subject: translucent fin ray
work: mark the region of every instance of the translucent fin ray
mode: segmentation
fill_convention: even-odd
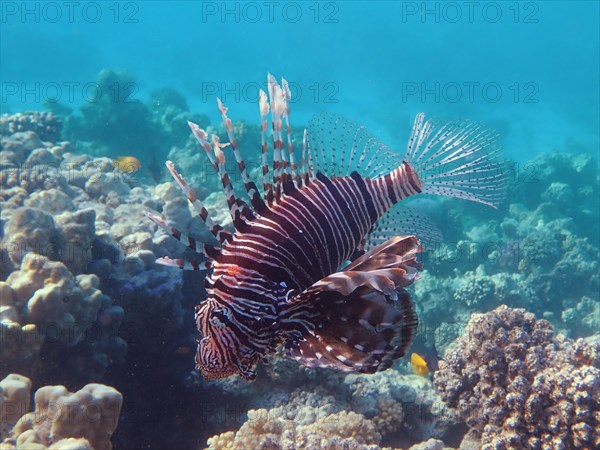
[[[175,267],[183,270],[204,271],[208,270],[213,267],[210,259],[203,262],[189,261],[182,259],[172,259],[168,257],[161,257],[156,260],[156,263],[165,266],[171,267]]]
[[[168,170],[176,182],[178,186],[186,196],[196,211],[198,215],[208,228],[221,244],[230,240],[234,237],[231,232],[225,229],[220,225],[214,223],[210,217],[208,210],[204,206],[202,202],[198,198],[195,192],[187,182],[176,170],[175,166],[171,161],[167,161],[165,164]]]
[[[500,149],[496,145],[498,134],[477,123],[466,120],[455,120],[440,126],[431,120],[425,120],[425,115],[421,113],[416,116],[411,134],[407,146],[405,160],[417,174],[423,186],[422,192],[466,199],[496,207],[505,198],[508,179],[508,172],[505,161],[501,159]]]
[[[325,175],[336,176],[346,176],[355,170],[362,176],[373,178],[387,174],[403,163],[402,155],[397,153],[374,137],[365,127],[349,120],[338,114],[326,113],[319,113],[310,121],[308,129],[308,152],[312,159],[313,171],[319,171]]]
[[[206,256],[207,246],[211,249],[217,248],[209,243],[205,243],[193,238],[182,232],[177,228],[168,226],[166,222],[160,217],[148,211],[143,211],[143,214],[150,220],[160,228],[168,235],[174,238],[199,255]]]
[[[221,113],[222,120],[228,136],[229,142],[233,151],[246,191],[253,207],[258,213],[267,208],[253,180],[251,180],[247,172],[246,166],[240,152],[238,143],[233,132],[233,124],[227,113],[228,110],[218,97],[217,100],[218,106]]]
[[[386,212],[384,216],[379,219],[369,234],[365,246],[365,250],[368,251],[388,240],[395,236],[402,236],[413,235],[418,237],[425,250],[432,250],[439,247],[443,241],[443,235],[441,231],[428,216],[414,208],[403,206],[402,201]]]

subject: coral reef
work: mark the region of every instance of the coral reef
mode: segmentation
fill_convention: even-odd
[[[0,289],[2,293],[2,303],[0,314],[2,333],[1,343],[3,350],[0,359],[0,373],[6,373],[17,369],[32,376],[38,368],[40,351],[44,346],[46,354],[64,351],[66,347],[72,347],[86,340],[94,343],[98,353],[107,345],[100,345],[100,339],[96,339],[96,333],[102,336],[112,324],[99,325],[96,321],[99,312],[113,310],[122,316],[122,311],[117,307],[113,307],[111,299],[99,290],[99,279],[94,275],[73,275],[63,263],[48,260],[45,256],[29,253],[24,258],[19,270],[12,272],[5,282],[0,282]],[[123,359],[126,345],[119,337],[112,335],[112,358]],[[107,365],[106,360],[98,370],[97,378],[103,371]]]
[[[586,296],[582,296],[581,301],[577,302],[572,308],[569,304],[564,305],[567,306],[561,314],[561,319],[569,329],[576,330],[576,334],[583,336],[588,336],[598,332],[598,326],[600,323],[600,303]]]
[[[92,242],[95,235],[95,211],[91,209],[86,209],[74,212],[67,212],[55,216],[41,209],[26,206],[15,210],[6,225],[5,230],[6,238],[3,243],[13,263],[19,265],[22,261],[24,256],[29,252],[45,255],[54,260],[63,262],[73,274],[78,274],[84,271],[91,260],[91,254]],[[65,197],[66,201],[71,201],[62,191],[50,190],[39,196],[31,195],[25,203],[39,198],[44,209],[55,208],[62,203],[43,203],[49,200],[57,200],[57,195],[52,195],[53,191]]]
[[[143,216],[144,209],[157,212],[171,225],[202,241],[212,238],[177,187],[164,177],[160,167],[167,154],[187,177],[217,222],[230,223],[229,213],[218,180],[189,135],[186,119],[208,124],[208,118],[190,115],[185,98],[170,88],[152,92],[147,103],[135,99],[130,75],[106,70],[98,77],[105,96],[84,106],[77,116],[65,110],[57,114],[29,113],[1,116],[0,191],[0,346],[0,399],[2,448],[109,448],[121,402],[119,393],[98,385],[83,386],[92,380],[116,386],[125,398],[123,420],[112,438],[116,448],[191,448],[208,439],[209,448],[406,448],[417,449],[468,448],[589,448],[598,445],[598,399],[589,393],[598,392],[598,340],[572,340],[555,335],[548,323],[527,312],[502,307],[488,314],[471,316],[474,311],[485,312],[502,304],[524,308],[552,323],[557,331],[573,338],[595,334],[600,327],[597,160],[587,155],[545,154],[534,161],[534,173],[516,173],[506,204],[497,212],[452,200],[424,200],[420,201],[443,231],[445,244],[423,255],[426,269],[412,291],[420,318],[420,338],[447,354],[433,380],[406,374],[405,365],[374,375],[349,374],[302,366],[277,354],[259,368],[259,377],[251,384],[237,378],[205,381],[193,369],[197,335],[192,309],[204,296],[202,274],[156,266],[157,257],[191,253]],[[234,131],[250,172],[260,172],[260,128],[234,121]],[[87,406],[74,410],[68,425],[65,416],[51,417],[53,404],[86,405],[97,400],[116,415],[99,416],[98,428],[86,430],[78,419]],[[120,171],[111,157],[137,154],[143,166],[138,172]],[[32,389],[37,390],[35,411],[27,414]],[[225,130],[221,125],[209,128],[226,141]],[[232,176],[235,189],[240,189],[240,179]],[[466,334],[453,343],[469,321]],[[228,158],[233,173],[236,160]]]
[[[274,383],[270,370],[259,375],[267,377],[267,390],[263,389],[261,378],[251,384],[230,380],[214,381],[209,384],[230,396],[237,389],[237,399],[242,392],[248,399],[246,404],[250,405],[248,417],[237,432],[228,431],[208,439],[209,448],[251,448],[297,448],[321,448],[327,446],[343,445],[341,441],[315,443],[316,436],[311,442],[313,447],[298,444],[310,441],[303,433],[308,432],[304,426],[317,421],[346,420],[349,426],[358,417],[369,422],[379,437],[373,444],[403,448],[432,438],[445,439],[454,432],[458,422],[457,416],[445,408],[432,383],[428,378],[402,374],[395,369],[371,375],[349,374],[342,377],[337,372],[320,369],[312,376],[302,377],[301,368],[279,366],[276,358],[274,372],[289,375],[281,376]],[[233,412],[228,411],[227,400],[209,416],[228,417],[229,430],[236,423]],[[347,442],[348,448],[364,448],[365,442]],[[290,387],[290,380],[296,380],[296,387],[301,382],[302,388]],[[220,425],[206,420],[204,424],[214,427]],[[290,436],[297,440],[289,442]],[[262,422],[254,420],[263,417]],[[346,411],[346,416],[338,415]],[[295,379],[292,370],[297,372]],[[245,443],[251,442],[259,447]],[[330,434],[338,431],[330,430]]]
[[[354,412],[339,411],[335,399],[329,396],[322,397],[316,394],[295,392],[288,403],[268,410],[262,409],[248,411],[248,419],[237,432],[227,432],[208,439],[208,449],[213,450],[229,449],[233,450],[258,449],[279,449],[316,448],[332,450],[342,448],[372,450],[378,449],[381,436],[373,422]]]
[[[444,401],[457,410],[469,426],[481,434],[483,449],[514,448],[597,448],[600,444],[600,401],[594,393],[600,388],[600,343],[588,343],[581,339],[575,342],[559,335],[555,337],[552,327],[546,320],[536,320],[534,314],[501,306],[492,312],[473,315],[464,333],[446,353],[434,380]]]
[[[136,95],[138,88],[134,79],[129,73],[122,71],[102,70],[96,79],[98,95],[94,102],[85,102],[80,108],[81,116],[69,116],[65,119],[64,136],[76,144],[78,140],[93,142],[96,149],[110,150],[109,154],[117,155],[122,154],[130,154],[141,157],[145,151],[155,152],[164,141],[164,137],[159,128],[153,126],[150,112],[146,106]]]
[[[147,333],[150,338],[176,332],[181,324],[181,274],[168,270],[155,270],[155,256],[179,251],[170,240],[142,215],[144,209],[165,210],[168,220],[182,228],[197,227],[199,219],[192,220],[186,201],[169,189],[141,188],[133,175],[119,171],[110,159],[76,155],[68,142],[42,142],[33,130],[2,135],[2,159],[4,166],[0,186],[0,197],[3,201],[2,216],[2,303],[1,307],[2,345],[0,372],[5,374],[17,369],[34,378],[40,374],[55,380],[61,371],[70,370],[72,379],[83,375],[85,381],[98,380],[110,364],[124,361],[127,344],[120,335],[121,323],[127,323],[130,337],[133,329],[144,330],[158,317],[169,316],[170,328],[161,327],[161,333]],[[39,365],[40,358],[54,361],[59,356],[57,363]],[[143,305],[137,300],[144,291],[146,301]],[[162,200],[168,190],[168,200]]]
[[[100,384],[88,384],[78,391],[71,394],[64,386],[45,386],[35,391],[35,411],[28,412],[31,384],[29,379],[20,375],[10,374],[0,382],[0,394],[2,415],[3,433],[0,437],[5,440],[1,445],[3,449],[23,448],[34,449],[58,449],[71,448],[75,449],[112,450],[110,438],[118,424],[122,401],[122,395],[114,388]]]
[[[437,210],[430,208],[436,223],[444,223],[445,244],[428,254],[421,280],[414,287],[421,313],[420,318],[425,327],[438,330],[461,327],[472,311],[486,311],[503,303],[513,307],[521,307],[549,320],[557,330],[570,337],[587,336],[600,330],[600,312],[596,306],[600,301],[600,254],[597,227],[600,220],[597,202],[600,189],[600,180],[597,171],[597,159],[587,154],[575,155],[555,152],[542,155],[527,165],[527,171],[520,173],[516,164],[514,177],[505,204],[497,211],[474,211],[472,205],[460,205],[452,199],[439,202]],[[452,341],[452,337],[435,341],[441,351]],[[453,305],[451,314],[447,314],[449,304]]]
[[[400,434],[416,442],[433,437],[438,438],[443,438],[449,428],[456,423],[453,417],[448,415],[441,408],[441,400],[430,381],[426,378],[413,375],[405,375],[393,370],[389,370],[371,375],[355,374],[346,375],[345,383],[349,389],[351,397],[350,403],[352,410],[362,414],[373,422],[380,433],[384,436]]]
[[[31,131],[35,133],[41,140],[46,141],[56,142],[60,140],[62,128],[62,123],[61,119],[50,112],[27,111],[23,113],[17,113],[13,115],[3,114],[0,117],[0,135],[10,135],[19,132]]]
[[[78,148],[96,156],[104,155],[115,157],[129,155],[137,157],[142,164],[141,175],[157,182],[162,176],[162,165],[171,146],[184,146],[189,134],[188,119],[208,125],[208,116],[191,113],[183,96],[171,88],[165,88],[151,92],[148,101],[144,101],[139,98],[139,87],[133,76],[125,71],[105,70],[100,71],[96,81],[97,98],[82,105],[78,114],[68,114],[63,117],[64,123],[63,137],[73,142]]]
[[[3,440],[10,432],[12,428],[23,414],[27,411],[30,401],[31,382],[28,378],[18,374],[10,374],[0,382],[0,440]]]
[[[2,200],[1,265],[0,346],[0,375],[16,371],[31,377],[34,386],[58,383],[72,387],[113,376],[122,391],[148,399],[148,408],[158,414],[145,414],[137,420],[156,420],[157,424],[165,424],[162,412],[169,399],[162,399],[162,409],[155,409],[156,395],[140,391],[138,380],[148,378],[148,370],[154,378],[187,389],[187,379],[193,367],[194,332],[193,315],[184,313],[183,302],[187,300],[186,310],[192,310],[203,290],[201,283],[184,298],[182,291],[182,272],[155,266],[156,257],[181,253],[185,247],[171,239],[143,216],[143,210],[153,210],[163,214],[166,220],[193,235],[201,237],[208,233],[188,208],[187,201],[171,183],[143,187],[137,174],[120,171],[109,158],[77,154],[70,142],[42,142],[33,130],[2,135],[0,194]],[[166,443],[171,437],[165,425],[158,425],[144,439]],[[181,393],[192,408],[198,394]],[[182,408],[179,401],[170,407],[175,411]],[[190,274],[193,279],[202,280],[201,274]],[[157,373],[156,364],[165,369]]]
[[[448,449],[443,442],[437,439],[430,439],[426,441],[412,446],[408,450],[443,450]]]

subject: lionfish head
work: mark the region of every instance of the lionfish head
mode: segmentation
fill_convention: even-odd
[[[203,337],[199,340],[196,358],[196,366],[206,379],[216,379],[225,378],[238,373],[244,379],[251,382],[256,376],[254,368],[262,356],[252,351],[245,351],[245,347],[241,344],[236,332],[237,328],[230,310],[226,307],[220,306],[209,298],[201,305],[196,314],[197,325]]]

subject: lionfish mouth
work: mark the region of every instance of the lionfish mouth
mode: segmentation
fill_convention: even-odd
[[[227,367],[209,367],[202,363],[201,360],[202,350],[198,348],[195,359],[196,359],[196,367],[206,379],[217,379],[226,378],[237,373],[238,373],[237,368],[229,366]]]
[[[202,367],[198,367],[198,368],[205,379],[209,380],[212,379],[219,379],[226,378],[238,373],[235,368],[231,369],[213,369],[213,370]]]

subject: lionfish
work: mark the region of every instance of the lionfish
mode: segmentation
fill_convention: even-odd
[[[206,259],[201,263],[160,257],[158,263],[209,272],[205,280],[207,298],[196,307],[195,317],[200,335],[195,364],[207,380],[238,374],[247,381],[256,378],[256,365],[284,344],[286,355],[307,366],[370,373],[384,370],[405,353],[416,332],[418,320],[412,300],[405,288],[415,281],[421,266],[416,257],[423,249],[417,236],[401,232],[413,214],[399,214],[395,207],[401,200],[420,193],[450,196],[495,206],[502,195],[505,173],[501,168],[495,133],[467,120],[456,120],[440,125],[417,114],[404,158],[374,138],[365,128],[334,114],[318,114],[304,131],[300,159],[294,149],[289,118],[290,87],[284,78],[280,84],[269,73],[267,93],[260,91],[263,194],[248,174],[227,109],[219,98],[217,102],[229,142],[221,143],[217,135],[210,136],[195,123],[187,123],[221,180],[235,231],[214,223],[196,194],[170,161],[165,162],[168,170],[219,244],[200,242],[150,213],[145,214],[157,225]],[[226,168],[225,146],[230,148],[236,161],[250,204],[236,194]],[[268,151],[267,134],[269,113],[272,127],[272,152]],[[272,156],[272,175],[269,169],[269,152]]]

